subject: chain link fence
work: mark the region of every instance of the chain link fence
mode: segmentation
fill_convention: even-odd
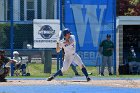
[[[96,58],[98,46],[96,46],[100,41],[104,39],[105,35],[108,33],[112,35],[112,40],[115,41],[115,19],[115,12],[113,8],[114,2],[113,0],[102,0],[101,2],[95,1],[91,2],[90,0],[85,1],[71,0],[0,0],[0,15],[1,13],[0,20],[0,49],[2,50],[6,50],[6,55],[10,57],[12,53],[14,50],[18,51],[23,58],[25,60],[27,56],[28,62],[37,62],[44,63],[46,55],[45,52],[49,50],[48,49],[42,48],[34,48],[33,46],[34,42],[33,37],[34,39],[33,30],[33,20],[36,19],[60,19],[61,28],[62,30],[65,26],[71,29],[72,33],[76,36],[77,44],[77,51],[83,55],[80,55],[85,63],[90,65],[93,64],[95,65],[97,59]],[[55,49],[51,49],[52,54],[52,58],[56,58],[56,54]],[[11,24],[13,21],[13,34],[11,30],[12,29]],[[115,53],[114,55],[114,59],[112,60],[116,60],[115,57]],[[82,44],[84,44],[84,47],[82,47]],[[11,5],[12,3],[13,1],[13,5]]]
[[[116,42],[116,9],[115,4],[116,6],[116,1],[114,0],[97,0],[91,2],[90,0],[83,1],[73,0],[65,0],[63,7],[63,9],[62,13],[64,14],[62,18],[63,18],[64,27],[68,27],[75,36],[76,41],[78,42],[76,46],[76,49],[82,60],[86,66],[94,66],[99,67],[99,72],[100,74],[100,69],[102,62],[102,55],[100,55],[99,50],[100,45],[102,41],[106,39],[106,35],[109,34],[111,35],[111,39],[113,42],[115,47]],[[115,73],[116,65],[116,52],[114,47],[112,63],[112,68],[114,69],[114,73]],[[112,71],[113,73],[113,70]]]
[[[27,44],[33,45],[33,19],[56,19],[58,14],[59,14],[57,10],[57,0],[13,0],[13,16],[14,27],[14,31],[13,36],[14,34],[14,39],[13,46],[14,44],[14,49],[27,49]],[[1,35],[0,40],[0,48],[3,49],[10,49],[10,20],[10,3],[12,0],[1,0],[0,3],[0,10],[1,14],[0,21],[0,31]]]
[[[59,14],[60,8],[60,0],[0,0],[0,15],[1,13],[0,20],[0,50],[6,50],[6,55],[9,57],[13,56],[11,55],[13,51],[18,51],[21,57],[26,60],[28,59],[28,62],[33,63],[44,63],[45,51],[49,50],[47,49],[42,49],[34,48],[33,45],[34,42],[33,37],[33,20],[36,19],[59,19],[60,17],[60,12]],[[56,53],[54,49],[50,50],[52,51],[53,58],[56,57]],[[11,22],[13,22],[13,33],[11,33]],[[12,3],[13,1],[13,5],[11,5]],[[13,16],[10,15],[14,14],[13,15]],[[11,40],[12,38],[13,40],[13,41]]]

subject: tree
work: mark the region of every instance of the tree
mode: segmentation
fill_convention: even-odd
[[[0,24],[0,49],[6,48],[5,47],[7,38],[4,30],[2,29],[7,25],[3,24]]]
[[[13,42],[15,50],[16,49],[22,49],[23,47],[23,43],[27,41],[30,45],[31,44],[33,43],[33,25],[31,24],[32,25],[26,24],[22,25],[24,24],[17,24],[15,25],[14,26],[14,42]],[[10,49],[10,42],[11,44],[10,39],[10,24],[0,24],[0,48],[3,49]]]
[[[120,16],[139,16],[140,14],[140,10],[139,12],[140,6],[140,0],[117,0],[117,7],[118,11],[117,9],[117,15]]]

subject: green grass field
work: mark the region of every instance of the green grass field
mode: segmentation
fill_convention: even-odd
[[[44,64],[35,63],[32,63],[28,64],[27,72],[28,72],[32,75],[30,76],[12,76],[15,78],[26,78],[24,77],[29,78],[46,78],[50,76],[50,74],[48,73],[44,73]],[[89,74],[90,73],[94,73],[91,75],[89,75],[97,78],[140,78],[140,75],[123,75],[115,76],[117,75],[109,76],[108,75],[106,72],[105,76],[100,76],[98,73],[98,69],[95,67],[89,66],[91,67],[86,67]],[[70,67],[67,72],[64,73],[63,76],[58,76],[61,78],[69,77],[70,78],[74,76],[75,76],[73,71],[72,71],[71,67]],[[51,74],[55,73],[57,70],[57,66],[55,62],[53,62],[51,72]],[[80,75],[83,75],[79,67],[77,65],[77,69]]]

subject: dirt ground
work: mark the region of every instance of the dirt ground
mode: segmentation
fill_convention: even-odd
[[[6,82],[0,82],[0,86],[21,86],[36,85],[71,85],[69,84],[74,85],[83,85],[98,86],[105,86],[116,87],[120,87],[135,88],[140,88],[140,80],[92,80],[88,82],[87,82],[83,80],[54,80],[50,81],[44,80],[9,80]]]

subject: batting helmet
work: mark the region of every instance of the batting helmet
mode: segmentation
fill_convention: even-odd
[[[70,33],[71,35],[70,29],[69,28],[65,28],[63,31],[63,35],[66,36],[66,34]]]

